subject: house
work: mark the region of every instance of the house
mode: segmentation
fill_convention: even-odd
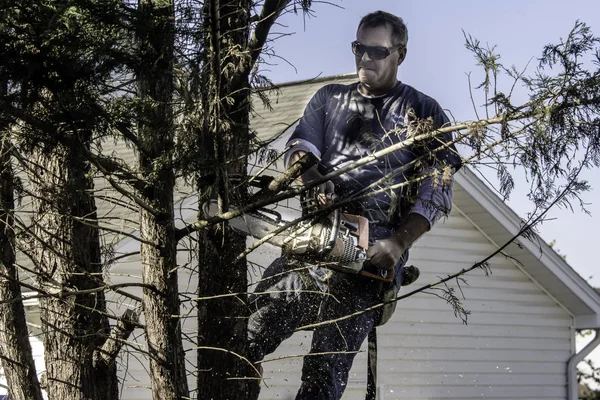
[[[549,246],[536,236],[532,241],[521,237],[489,261],[491,273],[478,269],[464,276],[466,282],[454,281],[449,283],[461,297],[463,306],[470,311],[466,325],[455,314],[436,288],[401,300],[392,319],[378,330],[378,398],[382,400],[403,399],[484,399],[576,400],[578,387],[574,373],[577,363],[599,344],[600,335],[578,354],[575,348],[575,334],[580,329],[600,329],[600,296]],[[410,262],[421,269],[421,277],[413,286],[403,289],[402,294],[468,267],[488,256],[514,237],[521,225],[521,219],[467,167],[455,175],[454,207],[449,217],[439,223],[411,249]],[[327,83],[350,83],[356,80],[353,74],[280,85],[279,92],[266,93],[271,97],[271,112],[257,104],[252,126],[261,140],[273,140],[271,146],[280,148],[314,92]],[[300,382],[301,357],[309,348],[311,332],[298,332],[264,362],[264,384],[260,399],[264,400],[293,399]],[[123,379],[122,399],[137,400],[150,398],[148,373],[143,351],[145,345],[142,331],[135,330],[128,349],[120,359],[120,373]],[[140,275],[135,239],[125,238],[115,248],[115,253],[132,253],[111,268],[107,277],[113,283],[131,281]],[[356,357],[344,400],[363,399],[366,385],[366,351]],[[193,273],[193,260],[186,259],[182,251],[180,281],[184,293],[193,294],[196,286]],[[196,327],[193,303],[189,297],[182,297],[183,330],[193,336]],[[265,266],[279,251],[266,244],[250,255],[249,260]],[[194,220],[194,198],[182,195],[179,210],[182,220]],[[113,296],[111,306],[115,312],[139,305],[129,298]],[[193,366],[196,354],[190,341],[188,363]],[[250,275],[256,278],[256,270],[250,270]]]

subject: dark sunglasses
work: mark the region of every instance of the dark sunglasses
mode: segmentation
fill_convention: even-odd
[[[351,43],[352,47],[352,51],[355,55],[359,57],[363,57],[364,53],[367,53],[369,57],[373,60],[381,60],[386,58],[396,50],[404,46],[401,45],[393,47],[377,46],[369,46],[361,44],[357,41],[354,41]]]

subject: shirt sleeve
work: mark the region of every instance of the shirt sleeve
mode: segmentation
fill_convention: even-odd
[[[453,133],[446,133],[435,138],[428,142],[425,150],[433,156],[428,159],[428,166],[419,172],[418,176],[432,175],[424,179],[418,186],[416,194],[416,200],[410,212],[420,214],[428,220],[431,227],[443,216],[449,214],[452,208],[453,188],[454,180],[453,175],[461,166],[461,158],[453,144],[448,145],[454,138]],[[433,113],[429,114],[433,117],[434,129],[450,125],[449,119],[436,102]],[[440,147],[447,146],[445,149]]]
[[[306,106],[304,113],[290,138],[287,143],[286,147],[296,143],[284,156],[285,165],[288,166],[289,161],[293,154],[299,151],[310,152],[320,158],[324,150],[325,123],[326,113],[325,109],[327,101],[327,86],[318,90]]]
[[[453,188],[454,179],[452,175],[445,177],[443,172],[436,172],[436,167],[430,167],[424,171],[424,175],[433,173],[433,176],[425,178],[418,188],[416,201],[410,212],[419,214],[426,218],[432,227],[442,216],[449,214],[452,208]]]

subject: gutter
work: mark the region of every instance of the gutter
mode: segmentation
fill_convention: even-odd
[[[577,365],[596,348],[600,345],[600,328],[594,329],[595,335],[594,339],[589,343],[579,352],[572,355],[568,362],[567,369],[567,388],[568,400],[578,400],[578,388],[579,390],[577,379]]]

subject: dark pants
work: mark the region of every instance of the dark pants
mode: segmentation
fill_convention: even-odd
[[[310,267],[306,268],[290,262],[283,257],[276,260],[268,267],[250,299],[250,303],[254,310],[249,320],[249,336],[252,361],[260,361],[266,355],[274,351],[282,341],[291,336],[297,328],[311,323],[330,321],[350,315],[381,302],[385,284],[354,275],[334,272],[321,268]],[[336,400],[341,398],[347,384],[348,376],[355,355],[368,334],[379,321],[381,317],[381,307],[342,320],[321,325],[314,329],[310,353],[304,359],[302,374],[302,385],[297,395],[296,400]],[[403,262],[395,268],[399,278],[396,283],[399,287]]]

